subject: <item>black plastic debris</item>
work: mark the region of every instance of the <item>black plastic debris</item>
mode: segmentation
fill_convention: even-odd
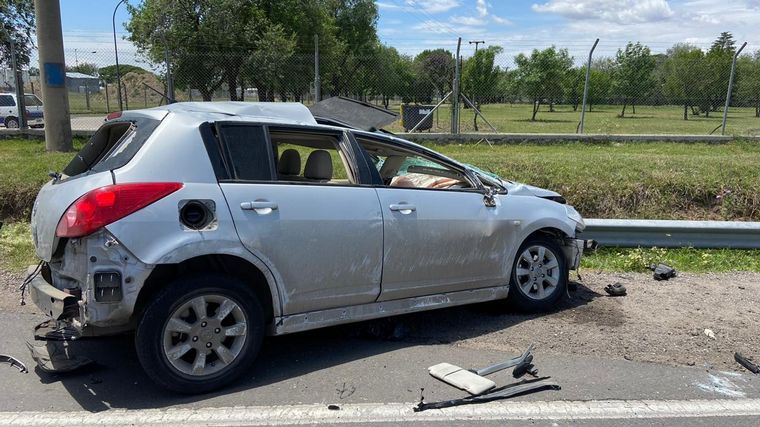
[[[676,270],[672,267],[662,263],[657,264],[653,264],[649,267],[653,272],[653,276],[655,280],[659,281],[668,280],[677,276]]]
[[[340,406],[333,404],[331,404],[326,407],[330,410],[340,410]]]
[[[561,388],[557,383],[543,381],[550,379],[552,377],[542,377],[538,378],[525,380],[494,389],[488,393],[456,399],[436,402],[426,403],[422,400],[413,408],[414,412],[419,412],[431,409],[439,409],[470,404],[479,404],[528,394],[546,390],[560,390]]]
[[[61,341],[50,340],[46,341],[37,341],[33,343],[27,342],[26,344],[31,353],[32,357],[42,371],[50,373],[60,373],[73,371],[94,363],[91,359],[75,354],[70,341]]]
[[[0,362],[8,363],[13,367],[17,368],[20,373],[28,373],[28,370],[24,363],[12,356],[0,354]]]
[[[526,358],[519,363],[513,370],[512,374],[514,378],[518,378],[522,377],[527,374],[528,374],[534,377],[538,377],[538,370],[532,362],[533,360],[533,355],[529,354]]]
[[[755,374],[760,374],[760,366],[752,362],[752,358],[745,357],[740,353],[736,352],[734,355],[734,359],[741,365],[751,372]]]
[[[620,284],[622,283],[616,283],[608,285],[604,288],[605,292],[606,292],[611,296],[623,296],[627,295],[627,291],[624,285]]]

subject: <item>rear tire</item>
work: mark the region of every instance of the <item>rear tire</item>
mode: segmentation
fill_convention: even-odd
[[[185,277],[177,279],[164,288],[147,307],[136,331],[135,340],[136,351],[140,362],[147,375],[158,385],[170,390],[187,394],[205,393],[222,387],[239,377],[250,368],[259,351],[264,332],[264,317],[261,305],[251,287],[240,280],[219,274],[208,274],[195,277]]]
[[[529,312],[541,312],[553,309],[566,293],[567,289],[568,270],[565,256],[557,242],[546,237],[534,237],[525,241],[518,250],[512,267],[508,302],[516,309]]]
[[[6,117],[5,121],[4,121],[6,128],[11,129],[18,129],[19,127],[19,122],[17,118],[13,117]]]

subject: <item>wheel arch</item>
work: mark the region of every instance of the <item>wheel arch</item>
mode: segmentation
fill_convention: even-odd
[[[272,276],[265,267],[256,265],[249,260],[236,255],[226,254],[205,254],[185,259],[177,263],[156,265],[144,282],[136,300],[131,319],[131,324],[136,325],[142,316],[147,305],[167,283],[179,277],[200,273],[222,273],[239,279],[252,286],[261,304],[268,323],[273,322],[276,317],[280,316],[281,310],[279,295]]]

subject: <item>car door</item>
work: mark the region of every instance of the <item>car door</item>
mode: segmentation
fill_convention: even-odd
[[[391,156],[375,157],[377,169],[384,183],[376,188],[384,219],[384,240],[382,290],[380,300],[387,300],[508,284],[509,261],[506,257],[507,249],[513,245],[514,233],[508,221],[500,214],[501,208],[499,199],[496,206],[486,206],[483,194],[474,187],[479,186],[464,171],[451,164],[425,157],[420,153],[397,147],[391,147]],[[457,177],[460,183],[447,189],[396,186],[401,177],[410,177],[419,172],[430,172],[444,180],[448,177]],[[357,138],[357,142],[364,148],[374,149],[371,141]],[[390,164],[401,157],[405,158],[395,172]],[[376,143],[375,149],[384,145]]]
[[[31,94],[26,94],[24,98],[25,102],[25,107],[28,113],[27,117],[29,121],[38,121],[43,118],[43,109],[41,100],[35,95]]]
[[[230,177],[220,181],[242,244],[269,265],[277,279],[281,294],[284,315],[373,302],[379,297],[382,261],[382,218],[376,193],[371,186],[360,186],[352,155],[346,149],[345,134],[316,129],[280,128],[234,123],[220,123],[218,128],[224,160],[229,165]],[[305,164],[295,167],[297,174],[278,174],[279,146],[308,155]],[[335,176],[327,176],[328,162],[336,167]],[[312,152],[328,153],[329,159]],[[323,162],[310,163],[313,157]]]
[[[16,103],[14,97],[9,94],[0,94],[0,115],[3,119],[4,124],[7,117],[17,117]]]

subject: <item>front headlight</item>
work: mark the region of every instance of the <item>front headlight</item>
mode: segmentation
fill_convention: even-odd
[[[569,218],[577,223],[582,227],[579,228],[585,228],[585,223],[582,217],[577,211],[575,208],[569,205],[565,205],[566,212],[568,217]]]

